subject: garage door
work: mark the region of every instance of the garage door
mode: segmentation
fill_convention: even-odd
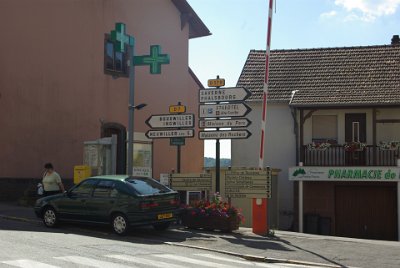
[[[396,186],[367,186],[363,185],[359,186],[336,186],[335,191],[335,232],[337,236],[341,236],[358,238],[371,239],[397,240],[397,217],[396,190]]]

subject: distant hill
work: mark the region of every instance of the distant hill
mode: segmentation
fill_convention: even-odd
[[[204,167],[215,167],[216,162],[215,158],[205,157],[204,160]],[[231,159],[223,158],[221,158],[220,161],[220,166],[223,167],[227,167],[231,166]]]

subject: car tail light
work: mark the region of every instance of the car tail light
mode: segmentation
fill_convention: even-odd
[[[160,205],[156,202],[150,201],[145,201],[141,203],[140,206],[143,209],[147,209],[157,207]]]
[[[179,200],[177,199],[172,199],[171,201],[170,199],[170,204],[174,206],[178,206],[179,204]]]

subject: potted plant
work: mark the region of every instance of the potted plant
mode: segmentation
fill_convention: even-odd
[[[191,206],[184,207],[182,213],[181,217],[183,225],[189,228],[197,229],[201,228],[207,230],[219,230],[225,232],[230,232],[239,228],[239,224],[244,222],[244,218],[239,209],[233,206],[228,203],[221,200],[220,196],[217,193],[212,200],[213,201],[201,200],[195,203]]]

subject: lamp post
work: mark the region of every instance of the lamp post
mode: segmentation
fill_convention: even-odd
[[[147,104],[140,104],[136,106],[134,104],[135,66],[146,65],[150,66],[150,74],[161,74],[161,64],[169,64],[170,59],[168,54],[161,54],[161,47],[158,45],[154,45],[150,46],[150,55],[136,56],[134,54],[134,45],[135,41],[134,37],[126,34],[126,27],[124,23],[116,23],[115,30],[111,30],[111,38],[115,45],[115,50],[118,52],[125,52],[126,48],[125,49],[126,44],[129,48],[128,54],[129,54],[129,104],[128,123],[128,138],[127,175],[133,175],[133,153],[134,131],[134,111],[135,109],[139,110],[145,107]]]
[[[128,155],[127,159],[128,163],[127,170],[128,175],[132,175],[133,173],[133,168],[134,140],[134,111],[143,109],[148,104],[142,103],[140,104],[135,106],[130,103],[132,102],[133,104],[133,98],[134,97],[130,98],[129,110],[129,114],[128,137]]]

